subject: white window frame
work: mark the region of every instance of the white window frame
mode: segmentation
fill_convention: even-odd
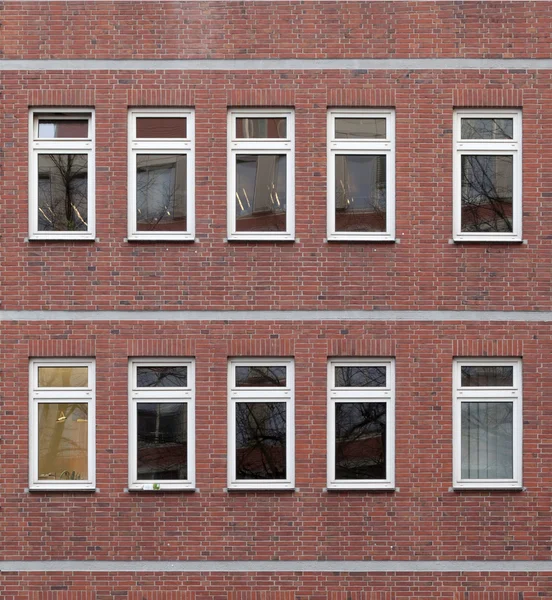
[[[327,122],[327,199],[327,233],[329,241],[395,241],[395,109],[333,109],[328,111]],[[386,232],[346,232],[336,231],[335,216],[336,207],[335,188],[335,159],[336,155],[386,155]],[[336,118],[381,118],[386,120],[386,139],[358,139],[352,140],[335,138],[335,126]]]
[[[141,109],[129,109],[128,121],[128,240],[195,241],[195,115],[193,109]],[[138,231],[136,215],[136,158],[137,154],[177,154],[186,155],[187,205],[187,232],[154,231]],[[186,118],[186,138],[136,138],[136,118],[173,118],[175,117]]]
[[[36,240],[54,240],[59,239],[82,240],[95,240],[95,111],[91,108],[55,108],[34,108],[29,113],[29,239]],[[38,230],[38,157],[42,154],[87,154],[88,231],[84,232],[58,231],[47,232]],[[88,119],[88,138],[38,138],[38,121],[45,116],[50,116],[54,119],[59,120]]]
[[[255,490],[294,490],[295,482],[294,464],[295,442],[294,411],[294,359],[280,359],[271,357],[263,359],[255,358],[248,358],[230,359],[228,367],[228,489]],[[286,402],[286,470],[287,478],[283,480],[240,480],[236,478],[235,418],[236,414],[235,407],[237,402],[255,402],[264,403],[271,402]],[[272,367],[277,366],[286,366],[286,387],[250,387],[238,388],[235,384],[236,366],[255,366],[255,365]]]
[[[86,491],[95,490],[96,486],[95,471],[96,458],[95,451],[95,359],[70,359],[66,358],[54,359],[44,359],[31,359],[29,367],[30,394],[29,401],[30,428],[29,433],[29,490],[79,490]],[[88,472],[89,478],[85,480],[39,480],[38,473],[38,407],[39,403],[59,403],[72,402],[87,403],[88,407]],[[38,367],[88,367],[88,388],[47,388],[38,386]]]
[[[328,360],[327,435],[327,484],[328,490],[335,490],[346,489],[350,490],[395,489],[395,359],[372,359],[368,358],[358,359],[339,358]],[[378,480],[351,480],[337,479],[335,473],[335,405],[339,402],[355,402],[362,403],[369,402],[386,403],[386,421],[387,435],[386,456],[387,478]],[[335,367],[350,367],[348,366],[386,367],[386,386],[377,388],[361,387],[335,387]]]
[[[129,490],[149,491],[164,490],[187,490],[194,491],[196,486],[195,469],[195,359],[190,359],[137,358],[129,360]],[[139,480],[137,474],[137,424],[136,407],[138,403],[165,403],[173,403],[179,402],[187,404],[187,442],[188,478],[184,480]],[[187,387],[159,387],[141,388],[137,387],[137,368],[148,366],[187,366]]]
[[[454,360],[453,369],[453,488],[458,489],[522,489],[522,425],[523,421],[522,404],[522,359],[484,359],[478,358],[472,359],[463,358]],[[461,405],[463,401],[472,403],[479,402],[513,402],[513,477],[509,479],[461,479]],[[513,366],[513,386],[495,387],[461,387],[461,370],[462,366]]]
[[[294,111],[290,109],[231,109],[228,114],[228,240],[252,240],[293,241],[295,237],[295,168],[294,164],[295,144],[295,139]],[[236,154],[249,154],[253,155],[268,154],[286,155],[286,232],[238,232],[236,226]],[[286,138],[276,139],[269,139],[253,138],[245,139],[236,137],[236,118],[286,118]]]
[[[453,147],[453,240],[461,242],[471,241],[478,242],[522,242],[522,110],[480,109],[467,110],[463,109],[454,111]],[[461,212],[462,208],[461,189],[462,183],[461,160],[463,155],[504,155],[513,157],[513,197],[512,210],[513,232],[462,232]],[[511,118],[513,122],[513,140],[461,140],[461,118]]]

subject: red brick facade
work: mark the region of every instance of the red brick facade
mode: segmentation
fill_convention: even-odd
[[[552,67],[445,68],[328,68],[282,67],[279,59],[550,59],[552,2],[6,2],[0,9],[0,60],[93,59],[223,60],[273,59],[273,69],[146,67],[69,69],[50,63],[0,71],[0,310],[0,561],[412,561],[551,561],[552,412],[548,396],[552,385],[551,265],[552,253]],[[455,600],[526,600],[552,596],[552,570],[457,572],[430,571],[340,572],[154,572],[1,572],[0,597],[10,600],[81,600],[115,598],[158,600],[214,598],[241,600],[443,598]],[[452,243],[452,137],[454,108],[521,108],[523,117],[523,243]],[[452,491],[452,364],[455,357],[523,358],[523,491],[486,490]],[[396,242],[327,242],[326,226],[327,110],[340,107],[394,108],[396,121]],[[331,357],[396,358],[396,491],[326,491],[327,363]],[[128,360],[133,357],[177,357],[196,358],[196,492],[128,493]],[[195,242],[127,241],[127,126],[130,107],[179,107],[195,109]],[[295,363],[295,491],[227,491],[227,364],[230,357],[290,357]],[[293,108],[295,116],[295,242],[227,241],[227,113],[238,107]],[[96,492],[29,492],[29,359],[84,357],[96,360]],[[96,125],[96,241],[28,241],[29,109],[93,107]],[[266,316],[232,320],[233,311],[317,311],[312,317]],[[163,311],[226,311],[204,318],[163,318]],[[104,318],[97,311],[136,311],[135,319],[112,312]],[[368,319],[334,311],[371,311]],[[155,311],[151,320],[137,311]]]

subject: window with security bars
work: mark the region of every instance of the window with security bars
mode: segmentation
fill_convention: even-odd
[[[458,110],[454,117],[454,239],[458,241],[521,241],[521,180],[522,174],[521,145],[521,111],[479,110]]]
[[[390,489],[394,487],[394,364],[393,359],[383,360],[340,360],[330,360],[328,368],[328,489]]]
[[[152,240],[194,240],[195,231],[194,198],[194,114],[193,110],[142,109],[129,111],[129,196],[128,209],[129,239]]]
[[[150,359],[132,359],[129,369],[130,387],[129,412],[129,490],[178,490],[195,489],[195,437],[194,433],[195,405],[194,360]]]
[[[95,238],[94,190],[95,184],[94,111],[90,109],[68,109],[55,110],[49,109],[35,109],[30,112],[30,120],[29,219],[29,239],[58,239],[91,240]]]
[[[343,110],[329,110],[328,120],[328,240],[393,240],[395,233],[395,154],[394,110]]]
[[[292,489],[294,485],[294,387],[293,362],[289,360],[278,360],[236,359],[229,362],[229,397],[228,418],[229,422],[228,455],[228,485],[230,489]]]
[[[521,488],[522,414],[521,360],[475,360],[462,359],[454,362],[454,486],[458,488]]]

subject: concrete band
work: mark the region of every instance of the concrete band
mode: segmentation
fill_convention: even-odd
[[[537,573],[552,572],[552,561],[376,561],[210,561],[48,561],[0,561],[0,572],[177,572],[335,572],[339,573],[350,572],[474,572]]]
[[[304,321],[383,321],[398,322],[402,321],[419,322],[536,322],[543,323],[552,322],[552,311],[499,311],[413,310],[245,310],[179,310],[101,310],[97,311],[75,310],[0,310],[0,321],[25,321],[29,322],[52,321],[150,321],[158,322],[215,321],[271,321],[275,322]]]
[[[350,59],[276,59],[27,59],[0,59],[0,70],[12,71],[59,70],[78,71],[85,70],[125,70],[129,71],[158,70],[202,71],[209,70],[231,71],[252,70],[283,70],[287,71],[300,70],[460,70],[464,69],[491,70],[524,69],[532,70],[545,69],[552,69],[552,59],[545,58],[497,59],[447,58],[434,58]]]

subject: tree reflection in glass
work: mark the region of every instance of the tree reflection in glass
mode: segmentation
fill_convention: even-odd
[[[38,230],[43,231],[88,231],[88,156],[84,154],[38,154]]]
[[[461,155],[461,176],[462,180],[461,193],[462,232],[513,232],[512,210],[513,200],[513,155],[477,155]]]
[[[236,159],[236,188],[235,192],[236,212],[236,230],[241,232],[248,231],[254,232],[286,231],[286,208],[287,196],[286,173],[286,155],[264,154],[237,154]]]
[[[375,402],[337,402],[335,406],[335,473],[337,479],[386,479],[386,404]]]
[[[286,479],[286,403],[278,402],[237,402],[235,406],[236,414],[236,479],[268,480]]]
[[[158,366],[150,365],[148,366],[141,366],[137,367],[137,387],[187,387],[187,367],[182,365],[166,366]]]
[[[385,366],[373,366],[351,365],[349,366],[341,366],[335,367],[335,383],[336,387],[386,387],[386,375],[387,371]]]

